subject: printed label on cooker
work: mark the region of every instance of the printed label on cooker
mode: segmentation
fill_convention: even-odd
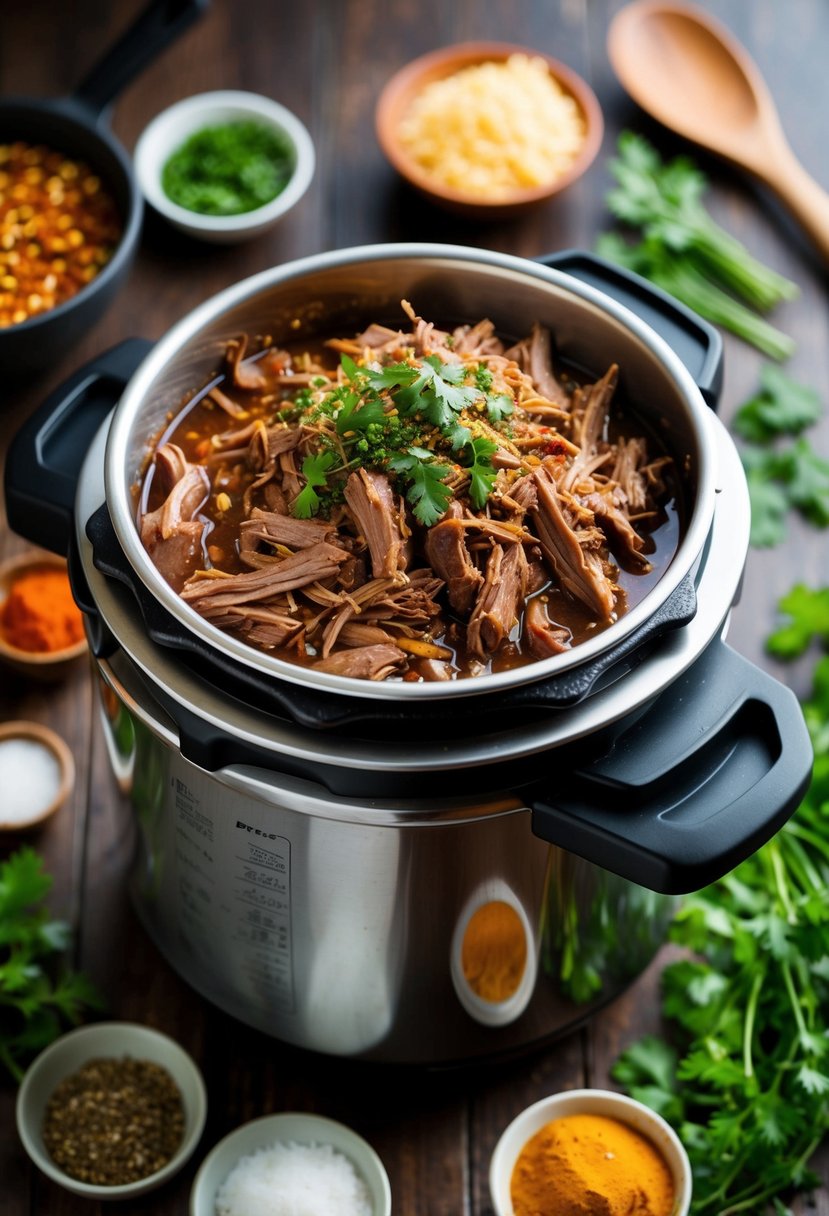
[[[275,1010],[291,1012],[295,1008],[291,949],[291,907],[290,903],[291,841],[254,824],[243,800],[228,815],[228,808],[208,806],[183,780],[175,776],[173,783],[180,934],[192,955],[214,975],[230,976],[233,988],[244,991],[247,1005],[253,1004],[265,1014]]]

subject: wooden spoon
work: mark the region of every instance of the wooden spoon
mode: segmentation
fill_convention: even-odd
[[[805,171],[786,141],[774,102],[756,64],[725,26],[694,5],[656,0],[636,0],[619,12],[608,28],[608,56],[621,83],[639,105],[653,117],[686,138],[732,161],[769,186],[792,212],[825,257],[829,260],[829,196]]]

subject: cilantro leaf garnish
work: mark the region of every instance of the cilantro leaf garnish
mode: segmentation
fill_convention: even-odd
[[[488,439],[475,437],[462,412],[472,405],[496,424],[513,412],[514,404],[508,393],[490,393],[492,375],[484,365],[478,365],[474,384],[466,383],[471,369],[463,363],[444,363],[438,355],[376,367],[361,367],[347,353],[340,356],[344,380],[314,400],[307,389],[303,419],[310,427],[322,422],[324,431],[333,422],[345,456],[338,456],[328,448],[307,454],[301,469],[306,483],[293,504],[293,514],[304,519],[319,512],[322,502],[317,491],[328,484],[328,475],[349,468],[353,460],[366,467],[394,471],[407,488],[406,496],[418,521],[429,527],[444,514],[453,493],[444,481],[450,466],[440,459],[440,453],[457,452],[459,462],[470,470],[470,500],[479,508],[485,504],[497,474],[490,459],[497,445]],[[329,487],[331,495],[342,491],[342,475]],[[325,439],[311,439],[312,444],[325,444]]]
[[[488,499],[498,472],[492,464],[491,457],[497,451],[497,446],[493,441],[483,437],[479,437],[472,440],[467,446],[471,450],[473,459],[470,468],[470,498],[474,506],[479,509],[483,507]]]
[[[431,527],[445,512],[452,497],[452,490],[443,480],[449,471],[449,466],[434,459],[432,452],[413,446],[406,449],[405,453],[396,456],[389,461],[389,466],[408,483],[406,498],[412,504],[415,517],[426,527]]]
[[[303,461],[301,471],[306,480],[306,484],[293,503],[292,512],[296,518],[309,518],[318,512],[321,500],[315,490],[326,485],[328,472],[336,462],[336,455],[330,451],[323,452],[306,456]]]

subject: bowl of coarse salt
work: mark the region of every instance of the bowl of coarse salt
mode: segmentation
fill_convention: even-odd
[[[379,1156],[363,1138],[342,1123],[314,1114],[287,1112],[252,1120],[225,1136],[205,1158],[193,1183],[190,1200],[190,1216],[287,1216],[298,1211],[343,1216],[391,1216],[391,1192],[388,1177]]]
[[[52,730],[38,723],[16,720],[0,724],[0,831],[24,831],[40,825],[63,805],[74,784],[75,768],[72,753],[63,739]]]

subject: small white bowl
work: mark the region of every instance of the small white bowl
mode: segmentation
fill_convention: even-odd
[[[673,1176],[675,1195],[671,1216],[687,1216],[691,1201],[692,1175],[687,1153],[673,1129],[661,1116],[643,1104],[623,1094],[599,1089],[581,1089],[559,1093],[543,1099],[525,1109],[509,1124],[498,1141],[491,1160],[489,1177],[490,1193],[495,1216],[513,1216],[514,1211],[511,1196],[511,1178],[517,1158],[527,1141],[549,1122],[569,1115],[584,1114],[600,1115],[618,1120],[643,1135],[661,1152]]]
[[[56,767],[56,780],[52,797],[40,804],[31,800],[28,812],[14,816],[10,814],[10,801],[0,802],[0,832],[15,832],[26,831],[41,824],[62,807],[74,786],[75,778],[75,767],[73,755],[63,738],[47,727],[35,722],[15,720],[0,724],[0,748],[6,741],[18,741],[28,744],[30,749],[40,748],[47,763],[52,759]],[[25,784],[27,797],[31,799],[32,781]]]
[[[278,221],[306,192],[314,175],[315,153],[311,138],[305,126],[291,111],[267,97],[243,91],[224,90],[195,95],[176,103],[156,116],[140,136],[134,152],[134,165],[142,192],[151,206],[177,228],[189,235],[212,243],[234,243],[258,236]],[[283,134],[292,145],[294,158],[293,173],[283,190],[269,203],[247,212],[229,216],[204,215],[179,206],[166,195],[162,186],[162,172],[169,158],[190,136],[207,127],[245,120],[259,121]]]
[[[362,1137],[343,1124],[322,1116],[296,1112],[287,1112],[256,1119],[241,1126],[223,1138],[205,1158],[195,1178],[190,1197],[190,1216],[215,1216],[216,1193],[241,1158],[278,1143],[329,1145],[349,1159],[366,1184],[372,1201],[372,1216],[391,1216],[391,1191],[387,1173],[378,1155]]]
[[[207,1107],[206,1091],[200,1071],[190,1056],[171,1038],[147,1026],[124,1022],[90,1024],[63,1035],[41,1053],[26,1072],[17,1096],[16,1117],[18,1132],[28,1155],[43,1173],[66,1189],[81,1196],[103,1200],[115,1200],[136,1196],[155,1189],[175,1175],[192,1155],[203,1131]],[[94,1058],[121,1058],[125,1056],[155,1063],[167,1070],[181,1092],[186,1126],[181,1144],[172,1158],[159,1170],[145,1178],[127,1184],[111,1186],[86,1184],[64,1173],[53,1161],[44,1144],[42,1130],[46,1106],[57,1085]]]

